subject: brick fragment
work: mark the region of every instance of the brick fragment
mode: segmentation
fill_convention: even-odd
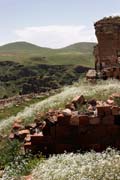
[[[107,102],[108,105],[114,105],[115,103],[113,99],[108,99]]]
[[[78,104],[81,105],[85,103],[85,99],[83,95],[79,96],[75,96],[77,97],[73,98],[72,102],[75,106],[75,108]]]
[[[22,125],[18,123],[14,123],[12,127],[14,130],[22,129],[24,127]]]
[[[9,138],[9,139],[13,140],[15,137],[14,133],[10,133]]]

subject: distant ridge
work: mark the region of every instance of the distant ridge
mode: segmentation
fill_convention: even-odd
[[[88,53],[86,52],[90,53],[93,48],[96,44],[97,43],[89,42],[79,42],[81,43],[76,43],[60,49],[75,51],[78,51],[84,53]]]
[[[63,48],[55,49],[44,47],[40,47],[40,46],[27,42],[21,41],[19,42],[14,42],[10,43],[0,46],[0,51],[6,51],[4,52],[15,51],[32,51],[47,50],[59,50],[57,51],[62,50],[77,51],[84,53],[89,52],[91,52],[91,49],[93,49],[93,47],[94,47],[96,43],[90,42],[83,42],[72,44]]]
[[[47,49],[47,50],[51,48],[46,48],[38,46],[34,44],[22,41],[19,42],[14,42],[6,44],[2,46],[0,46],[0,51],[6,51],[4,52],[15,51],[37,51],[41,49]]]
[[[0,61],[13,61],[22,64],[31,65],[40,64],[59,65],[71,65],[71,64],[75,65],[79,65],[87,67],[92,67],[94,66],[93,47],[94,47],[96,43],[90,42],[82,42],[73,44],[63,48],[57,49],[55,49],[43,47],[38,46],[31,43],[22,41],[23,42],[14,42],[6,44],[2,46],[0,46]]]

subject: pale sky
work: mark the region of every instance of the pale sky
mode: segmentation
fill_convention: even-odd
[[[56,48],[60,48],[77,42],[95,42],[96,40],[94,33],[94,28],[93,23],[105,16],[116,15],[120,15],[120,0],[0,0],[0,45],[11,42],[18,41],[26,41],[44,47]]]

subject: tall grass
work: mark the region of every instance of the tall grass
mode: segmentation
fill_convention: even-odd
[[[22,118],[25,122],[28,121],[32,121],[34,116],[35,116],[36,112],[44,112],[52,108],[57,108],[64,107],[65,103],[70,101],[73,97],[77,95],[81,95],[81,94],[88,98],[106,99],[107,97],[108,96],[114,92],[120,92],[120,82],[116,80],[102,81],[97,82],[97,84],[93,85],[89,84],[91,83],[86,82],[83,80],[82,80],[78,83],[76,83],[72,86],[64,87],[62,91],[62,92],[47,98],[44,100],[37,103],[33,104],[28,107],[26,107],[23,111],[19,112],[16,116],[12,116],[6,119],[1,120],[0,123],[0,133],[4,133],[2,132],[11,125],[15,119],[16,118]]]

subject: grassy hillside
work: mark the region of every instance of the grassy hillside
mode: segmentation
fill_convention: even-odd
[[[16,94],[22,93],[24,94],[28,93],[35,92],[49,91],[51,88],[56,89],[64,85],[71,84],[76,81],[80,78],[82,73],[87,71],[89,67],[94,67],[93,49],[94,43],[79,43],[60,49],[53,49],[41,47],[35,45],[30,43],[24,42],[13,42],[15,43],[10,43],[0,47],[0,82],[1,80],[0,87],[0,98],[8,96],[12,96]]]
[[[86,42],[82,42],[80,43],[76,43],[68,46],[64,48],[61,49],[63,50],[74,51],[77,52],[75,51],[82,53],[92,53],[90,52],[94,49],[93,48],[96,44],[97,43]]]
[[[78,64],[84,66],[92,67],[94,65],[93,54],[92,56],[93,49],[93,45],[94,47],[95,43],[77,43],[67,47],[60,49],[56,49],[44,48],[34,45],[30,43],[24,42],[17,42],[13,43],[10,43],[0,47],[0,61],[6,61],[4,60],[17,62],[19,63],[28,65],[29,64],[33,65],[38,64],[56,64],[58,65],[63,64],[61,65],[67,64],[71,64],[75,65]]]

